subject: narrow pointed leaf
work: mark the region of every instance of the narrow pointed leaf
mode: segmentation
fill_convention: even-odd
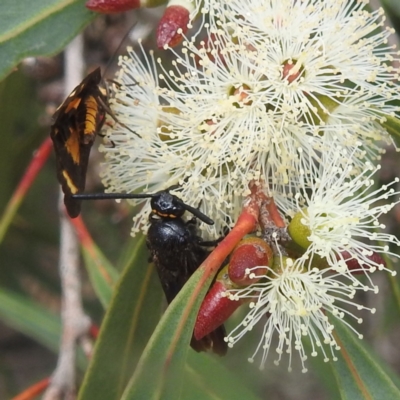
[[[381,124],[387,131],[392,137],[395,142],[396,142],[398,146],[400,143],[400,120],[397,118],[387,115],[385,116],[386,120],[386,121]]]
[[[62,329],[60,316],[51,312],[44,307],[34,302],[33,300],[3,288],[0,288],[0,319],[7,325],[33,339],[55,353],[59,353],[59,348]],[[79,348],[77,360],[77,364],[81,370],[85,370],[87,366],[87,359]]]
[[[333,376],[336,380],[340,391],[342,399],[356,400],[393,399],[400,399],[400,382],[398,377],[393,373],[377,359],[362,340],[358,339],[352,331],[340,321],[335,321],[335,329],[341,349],[338,361],[330,363],[333,370]]]
[[[124,245],[120,251],[119,258],[116,263],[116,267],[119,271],[123,271],[130,266],[135,263],[135,257],[137,257],[137,247],[143,245],[143,236],[137,234],[136,236],[125,242]]]
[[[160,318],[161,312],[162,294],[160,284],[152,266],[148,264],[148,253],[144,245],[145,240],[143,236],[135,248],[131,258],[132,263],[125,269],[115,287],[111,303],[101,327],[101,331],[95,347],[94,355],[79,394],[79,400],[110,400],[119,399],[146,343]]]
[[[388,274],[387,277],[391,287],[390,295],[393,296],[394,304],[396,305],[397,311],[395,314],[388,313],[386,314],[386,318],[392,318],[392,321],[398,319],[400,312],[400,283],[398,279],[398,276],[393,276],[392,274]],[[393,271],[395,270],[391,257],[390,258],[388,254],[382,254],[382,258],[384,259],[387,268]]]
[[[50,55],[58,52],[86,25],[94,18],[95,14],[86,9],[82,0],[49,0],[27,1],[2,0],[0,7],[0,51],[1,55],[0,62],[0,80],[4,78],[22,59],[29,56]]]
[[[389,16],[391,20],[393,25],[397,32],[400,32],[400,2],[397,0],[381,0],[381,2],[384,7],[386,12]]]
[[[182,395],[182,399],[186,399],[207,400],[211,399],[248,400],[259,400],[261,399],[246,387],[240,378],[225,368],[217,357],[209,354],[197,353],[193,351],[189,351],[187,363],[185,369],[184,386]],[[253,368],[248,363],[247,368]]]
[[[122,398],[124,400],[139,400],[143,399],[150,400],[160,399],[165,400],[176,400],[180,398],[182,387],[182,376],[185,366],[187,354],[196,316],[201,303],[211,279],[210,277],[190,307],[190,314],[185,314],[189,300],[194,290],[204,273],[204,268],[199,268],[192,276],[169,306],[163,316],[154,333],[150,339],[144,351],[133,376]]]
[[[118,278],[119,274],[117,271],[103,254],[98,247],[94,245],[89,249],[82,247],[82,253],[84,258],[85,266],[88,272],[91,283],[100,301],[105,308],[107,307],[111,299],[114,285]]]
[[[0,319],[6,324],[43,344],[46,347],[54,351],[58,351],[61,328],[61,321],[59,316],[54,314],[42,307],[34,303],[33,300],[0,287]]]

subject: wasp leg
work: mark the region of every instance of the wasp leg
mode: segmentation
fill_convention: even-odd
[[[209,241],[200,241],[197,243],[201,246],[208,247],[214,247],[218,245],[225,237],[226,236],[222,236],[215,240]]]

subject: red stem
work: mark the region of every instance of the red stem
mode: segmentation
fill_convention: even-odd
[[[82,246],[90,255],[92,259],[97,265],[101,274],[102,274],[104,278],[109,284],[113,285],[113,280],[106,269],[103,267],[103,263],[98,253],[97,248],[94,242],[81,217],[82,216],[77,216],[79,217],[69,219],[74,227],[78,236],[80,242]]]
[[[182,317],[176,331],[178,333],[173,339],[169,351],[169,355],[166,360],[165,368],[167,368],[173,353],[180,339],[180,333],[184,328],[195,303],[198,298],[200,293],[208,280],[215,275],[225,259],[232,251],[244,236],[256,229],[261,202],[260,189],[256,188],[252,190],[252,194],[248,198],[241,214],[236,224],[226,237],[220,242],[216,248],[200,266],[198,270],[203,270],[201,277],[193,292],[189,298],[185,309],[182,314]]]
[[[97,339],[100,331],[99,327],[96,324],[92,323],[89,329],[89,333],[90,335],[93,339]]]
[[[43,142],[39,148],[35,153],[22,178],[16,189],[10,199],[0,220],[0,242],[1,242],[19,207],[26,193],[34,181],[39,172],[48,158],[52,148],[52,143],[49,137],[43,141]]]
[[[280,228],[284,228],[286,227],[286,223],[285,222],[281,216],[275,203],[273,199],[274,198],[269,198],[266,207],[270,215],[272,221],[275,223],[276,227]]]
[[[11,199],[10,202],[14,201],[15,198],[22,197],[24,196],[32,184],[38,173],[41,169],[48,158],[50,154],[52,147],[52,142],[49,136],[42,143],[38,150],[34,153],[33,158],[31,162],[27,168],[23,177],[20,182]]]
[[[50,382],[50,377],[47,377],[26,389],[26,390],[13,398],[10,400],[31,400],[38,396],[39,395],[49,386]]]
[[[71,219],[70,220],[75,229],[79,239],[79,240],[84,248],[85,247],[89,252],[94,253],[94,242],[81,217],[82,216],[78,216],[78,217]]]

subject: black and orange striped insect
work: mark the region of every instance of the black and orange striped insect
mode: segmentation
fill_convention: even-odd
[[[69,217],[74,218],[79,215],[81,206],[80,201],[71,197],[72,195],[82,193],[85,187],[86,175],[91,148],[97,135],[104,124],[106,112],[116,121],[117,121],[108,104],[108,95],[101,76],[100,67],[92,72],[75,88],[58,108],[53,116],[53,122],[50,135],[55,149],[57,165],[57,176],[64,194],[64,201]]]

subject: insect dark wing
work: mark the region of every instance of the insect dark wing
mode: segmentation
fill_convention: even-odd
[[[107,104],[107,97],[100,85],[101,81],[101,75],[99,67],[86,77],[71,93],[54,114],[50,134],[53,141],[57,162],[57,176],[64,193],[64,201],[68,214],[73,218],[80,214],[80,201],[71,197],[75,194],[82,193],[85,187],[86,175],[90,152],[93,143],[104,122]]]
[[[181,218],[175,219],[157,219],[153,220],[149,228],[147,236],[147,245],[150,251],[152,260],[155,264],[168,304],[172,301],[182,288],[186,282],[206,257],[208,253],[204,248],[200,246],[193,240],[193,236],[186,224]]]

